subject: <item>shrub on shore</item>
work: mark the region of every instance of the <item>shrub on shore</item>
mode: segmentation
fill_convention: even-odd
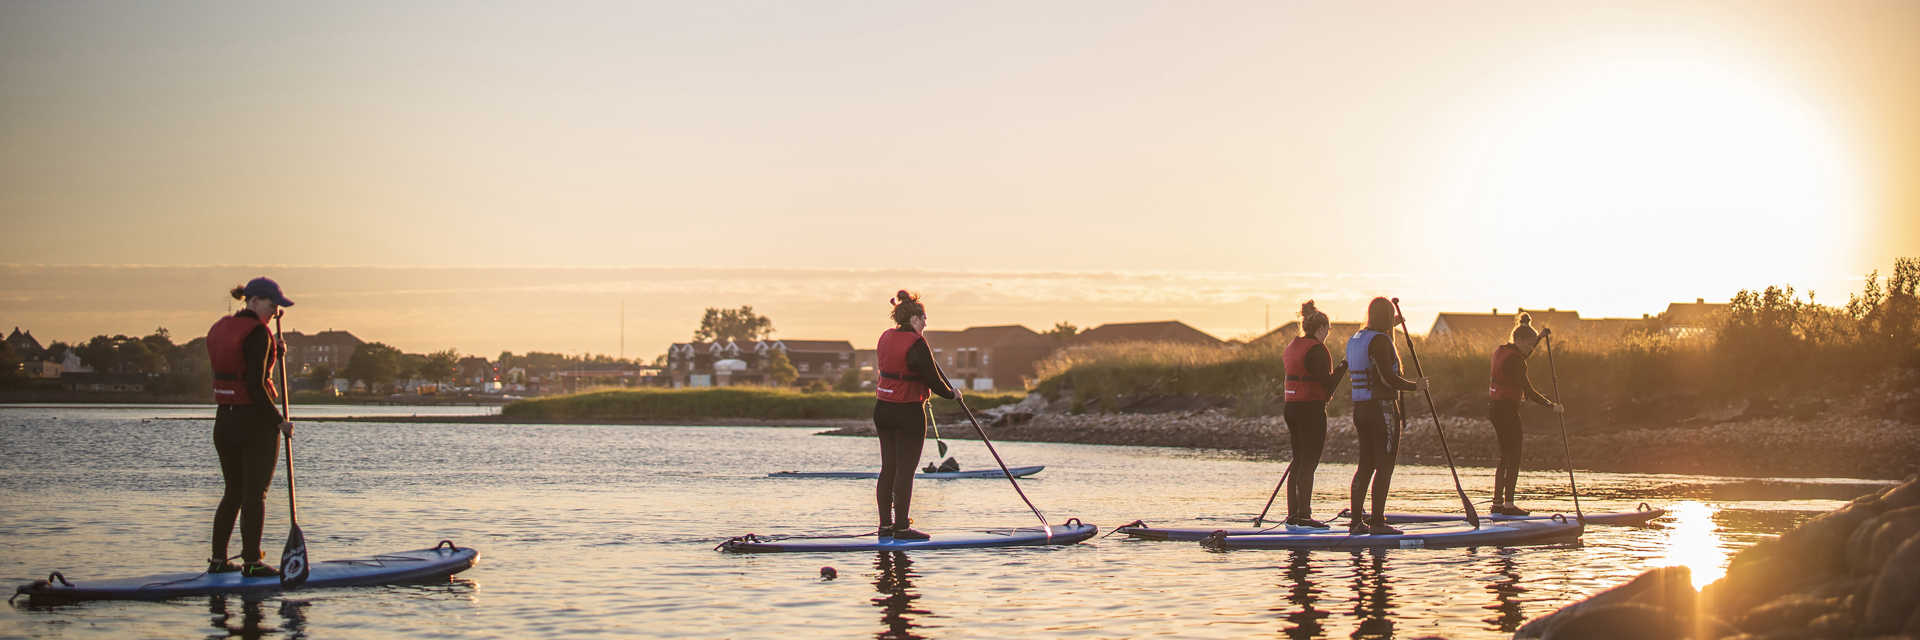
[[[603,390],[517,401],[504,407],[501,414],[509,417],[532,419],[638,419],[859,419],[871,417],[875,399],[873,393],[823,392],[808,393],[795,390],[764,387],[727,387],[723,388],[679,389],[644,388]],[[1017,402],[1025,396],[1019,393],[981,393],[966,395],[968,406],[976,411]],[[959,406],[952,401],[934,397],[934,409],[944,415],[960,412]]]

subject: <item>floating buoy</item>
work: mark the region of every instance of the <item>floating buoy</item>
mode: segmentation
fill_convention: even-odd
[[[837,572],[832,566],[824,566],[820,568],[820,575],[823,580],[833,580],[837,578]]]

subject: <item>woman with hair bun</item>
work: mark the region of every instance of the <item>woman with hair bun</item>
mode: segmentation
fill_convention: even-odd
[[[275,388],[272,375],[275,364],[284,353],[284,345],[266,323],[292,304],[273,280],[261,276],[231,290],[229,295],[244,302],[244,309],[213,324],[206,339],[211,364],[213,393],[217,406],[213,437],[224,482],[224,492],[215,513],[207,573],[239,572],[246,577],[278,576],[280,571],[264,562],[260,546],[266,497],[275,468],[280,435],[291,436],[293,427],[274,406],[283,391]],[[236,563],[227,554],[236,516],[240,519],[243,539],[242,563]]]
[[[1523,429],[1519,411],[1520,402],[1524,399],[1563,413],[1564,406],[1549,400],[1532,386],[1528,377],[1526,361],[1535,350],[1541,339],[1550,334],[1550,329],[1536,332],[1529,313],[1521,312],[1510,335],[1510,342],[1497,347],[1492,354],[1488,414],[1496,432],[1500,455],[1495,477],[1492,514],[1520,516],[1530,513],[1514,504],[1519,466],[1522,458]]]
[[[932,394],[953,400],[961,394],[939,374],[930,349],[921,334],[927,323],[925,308],[916,295],[901,289],[892,302],[891,318],[895,326],[881,333],[876,349],[877,375],[874,421],[881,448],[881,471],[876,486],[876,499],[879,515],[878,537],[905,540],[927,540],[930,536],[911,528],[910,510],[913,480],[923,448],[929,416],[927,402]]]
[[[1308,300],[1301,306],[1301,334],[1289,343],[1282,355],[1286,372],[1284,386],[1284,418],[1288,428],[1292,453],[1287,490],[1287,516],[1284,523],[1292,528],[1327,529],[1328,524],[1311,518],[1311,504],[1315,475],[1324,447],[1327,425],[1326,404],[1347,372],[1348,364],[1344,360],[1334,366],[1324,341],[1330,331],[1330,320],[1326,314],[1317,309],[1313,300]]]

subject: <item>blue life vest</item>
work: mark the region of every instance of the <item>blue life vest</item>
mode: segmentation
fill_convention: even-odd
[[[1369,329],[1362,329],[1354,334],[1347,342],[1346,350],[1351,384],[1351,399],[1356,402],[1370,401],[1377,399],[1395,399],[1397,392],[1376,379],[1369,353],[1370,344],[1375,337],[1385,336],[1391,341],[1391,335]],[[1397,376],[1402,372],[1396,362],[1390,371]],[[1380,392],[1376,397],[1375,390],[1377,384]]]

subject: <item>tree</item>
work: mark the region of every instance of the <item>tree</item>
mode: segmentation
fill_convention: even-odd
[[[454,377],[460,356],[453,348],[427,354],[419,369],[420,377],[436,383],[443,382]]]
[[[857,392],[862,390],[862,386],[863,380],[859,369],[850,367],[844,370],[834,385],[834,390],[845,392]]]
[[[348,379],[366,383],[370,386],[392,383],[401,373],[402,355],[397,349],[379,342],[373,342],[362,345],[356,350],[343,374]]]
[[[707,308],[698,329],[693,333],[693,342],[717,342],[727,340],[742,342],[760,340],[771,336],[774,330],[770,318],[756,314],[750,305],[744,305],[736,309]]]
[[[0,385],[10,385],[24,377],[21,369],[24,361],[18,352],[9,344],[4,341],[0,341]]]
[[[1079,328],[1068,322],[1063,321],[1057,323],[1053,328],[1041,334],[1057,341],[1062,341],[1074,337],[1080,332]]]
[[[784,351],[775,349],[768,361],[767,370],[769,378],[778,386],[788,386],[798,378],[798,372]]]
[[[332,368],[324,366],[314,366],[310,371],[306,377],[308,384],[317,389],[325,390],[329,388],[334,377],[334,372]]]

